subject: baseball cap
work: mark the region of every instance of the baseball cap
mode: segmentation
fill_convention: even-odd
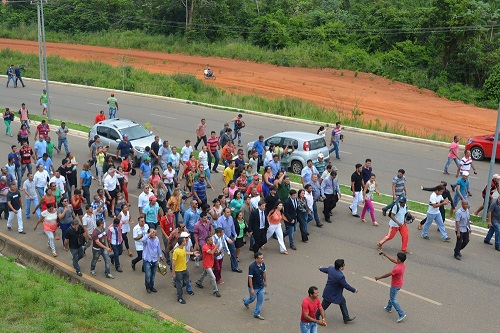
[[[114,95],[114,93],[111,93],[112,98]]]
[[[259,180],[259,177],[258,176],[254,176],[253,179],[254,180]]]
[[[156,196],[150,196],[149,199],[151,201],[156,201],[157,200]]]
[[[462,174],[462,176],[469,176],[469,172],[467,171],[463,171]]]
[[[407,201],[407,200],[406,196],[402,196],[404,197],[400,198],[399,202],[401,202],[406,203]]]
[[[184,237],[190,237],[190,234],[189,233],[184,231],[184,233],[183,231],[180,235],[180,237],[186,238]]]
[[[324,154],[323,153],[319,153],[318,156],[318,158],[324,158]]]
[[[123,138],[128,138],[128,135],[127,134],[123,134]]]
[[[498,174],[494,174],[492,178],[495,179],[500,179],[500,175]]]
[[[150,160],[152,159],[148,156],[145,156],[144,158],[145,162],[146,160]]]

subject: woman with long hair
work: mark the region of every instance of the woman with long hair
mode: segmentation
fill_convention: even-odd
[[[24,142],[27,142],[29,146],[29,136],[31,135],[31,134],[30,130],[27,128],[26,124],[22,124],[20,129],[17,134],[18,141],[21,147]]]
[[[153,189],[157,189],[157,184],[162,178],[158,167],[156,166],[154,167],[153,168],[150,176],[148,180],[148,181],[150,185]]]
[[[92,202],[90,196],[90,188],[92,180],[97,178],[92,176],[92,172],[90,170],[90,166],[88,163],[84,163],[82,167],[82,170],[80,174],[80,189],[82,192],[87,204],[89,204]]]
[[[175,189],[173,192],[172,196],[168,199],[167,206],[171,209],[172,209],[175,219],[175,223],[176,227],[177,227],[179,220],[181,208],[182,197],[179,189]]]
[[[133,224],[133,220],[132,220],[128,205],[125,203],[120,206],[121,210],[117,217],[117,219],[119,219],[122,224],[122,236],[125,247],[127,249],[129,257],[130,257],[134,256],[130,250],[129,244],[128,237],[127,233],[131,230],[131,225]]]
[[[265,198],[269,194],[270,190],[269,189],[274,183],[274,176],[272,173],[271,167],[267,165],[264,169],[264,173],[262,175],[262,191]]]
[[[275,232],[277,237],[280,248],[280,253],[288,255],[285,244],[284,244],[282,227],[281,222],[283,218],[283,203],[278,202],[275,207],[276,208],[271,209],[267,216],[269,224],[269,227],[267,231],[266,237],[268,241]]]
[[[122,160],[121,164],[118,168],[118,170],[121,166],[121,171],[123,175],[123,181],[124,182],[120,183],[127,205],[129,202],[129,195],[128,188],[129,176],[132,169],[132,165],[130,161],[130,155],[128,155]]]
[[[13,112],[11,112],[9,108],[5,108],[5,112],[3,114],[4,123],[6,127],[6,135],[10,135],[10,137],[12,137],[12,133],[10,125],[13,120],[14,116]]]
[[[244,199],[242,194],[243,193],[238,190],[234,192],[234,195],[232,200],[231,200],[229,208],[230,208],[233,219],[235,219],[244,203]]]
[[[375,219],[375,210],[372,202],[374,193],[380,194],[377,189],[378,183],[377,183],[375,174],[372,173],[368,182],[365,184],[363,192],[363,200],[364,206],[360,218],[362,222],[368,222],[364,219],[367,210],[369,209],[372,222],[373,226],[379,226]]]
[[[48,238],[48,244],[52,251],[52,255],[57,258],[57,254],[54,240],[55,238],[55,232],[58,226],[57,219],[57,211],[55,207],[52,203],[47,204],[47,209],[42,211],[41,215],[34,227],[33,230],[36,230],[39,224],[39,223],[43,222],[43,227],[44,231]]]
[[[239,256],[241,252],[241,248],[245,245],[244,238],[245,235],[249,230],[245,221],[243,217],[243,212],[239,211],[236,215],[234,222],[235,229],[236,235],[235,248],[236,246],[236,258],[239,263]]]
[[[301,188],[298,192],[297,206],[298,218],[299,226],[300,224],[301,238],[302,242],[307,243],[308,239],[308,235],[306,226],[309,221],[308,221],[310,213],[311,213],[307,204],[307,202],[305,196],[305,190]]]

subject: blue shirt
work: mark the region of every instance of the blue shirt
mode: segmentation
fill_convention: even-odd
[[[156,205],[152,206],[149,204],[143,207],[142,211],[145,216],[145,222],[150,223],[158,223],[158,216],[159,208],[159,204],[155,202],[155,204]]]
[[[142,163],[140,167],[140,169],[142,172],[142,179],[148,179],[150,177],[152,168],[151,165],[151,163],[147,164],[146,163]]]
[[[469,181],[467,177],[465,181],[464,182],[463,178],[459,178],[456,184],[457,186],[460,185],[460,193],[461,193],[463,197],[467,197],[467,190]]]
[[[301,173],[301,177],[302,177],[304,181],[304,185],[310,184],[311,183],[312,173],[317,174],[319,173],[315,166],[313,164],[312,169],[314,170],[312,170],[307,166],[302,169]]]
[[[8,160],[12,158],[14,158],[14,163],[16,168],[18,168],[20,166],[19,161],[19,157],[18,153],[16,153],[10,152],[8,155],[7,161]]]
[[[277,174],[281,169],[281,165],[280,161],[275,161],[273,160],[268,164],[271,169],[273,175],[277,175]]]
[[[253,145],[253,148],[257,151],[259,156],[262,156],[265,144],[265,142],[264,141],[256,140]]]
[[[220,227],[224,229],[224,234],[228,237],[232,239],[233,239],[237,236],[236,233],[234,223],[232,216],[229,216],[227,219],[223,214],[217,221],[217,227]]]
[[[92,174],[90,170],[84,171],[86,170],[82,170],[80,176],[83,180],[82,181],[82,186],[86,187],[91,185],[92,175]]]
[[[260,266],[254,261],[249,267],[249,272],[248,276],[252,278],[252,285],[253,289],[260,289],[264,287],[264,272],[266,272],[266,270],[264,262],[262,262]],[[249,283],[248,286],[250,287]]]
[[[120,152],[120,156],[122,157],[126,157],[130,155],[131,154],[132,146],[130,142],[120,141],[120,142],[117,147],[117,151],[118,149]]]
[[[41,141],[37,141],[34,146],[37,152],[37,156],[38,158],[42,158],[43,154],[46,153],[47,153],[47,144],[45,140]]]
[[[194,224],[200,220],[200,210],[198,209],[197,208],[194,212],[191,206],[184,214],[183,218],[185,226],[190,232],[194,232]]]
[[[157,262],[159,258],[162,258],[162,254],[158,237],[157,237],[153,240],[149,238],[148,234],[147,234],[142,238],[143,248],[142,258],[144,261],[153,262]]]
[[[44,161],[43,158],[41,158],[37,161],[36,166],[37,167],[41,164],[43,165],[45,170],[50,174],[51,170],[52,171],[51,167],[52,169],[53,164],[50,158],[48,156],[46,161]]]
[[[207,200],[206,193],[206,189],[207,183],[204,181],[202,182],[199,180],[195,182],[193,186],[193,191],[196,192],[196,193],[201,201],[205,202]]]

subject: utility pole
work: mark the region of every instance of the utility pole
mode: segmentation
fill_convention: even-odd
[[[37,7],[38,27],[38,34],[39,62],[40,80],[43,80],[45,76],[43,61],[42,39],[41,15],[40,6],[40,5],[38,1],[37,2]]]
[[[51,114],[50,99],[49,95],[48,76],[47,54],[46,47],[46,41],[44,21],[43,2],[45,1],[47,4],[47,0],[32,0],[30,4],[36,3],[37,7],[38,25],[38,34],[39,54],[40,81],[45,80],[45,87],[47,98],[47,115],[49,120],[52,119]]]
[[[491,183],[494,171],[499,135],[500,125],[500,100],[498,109],[497,116],[496,128],[494,134],[494,139],[492,153],[490,163],[489,171],[487,181],[486,198],[489,198],[489,194],[491,189]],[[489,206],[489,200],[485,200],[484,205],[484,210],[482,216],[482,220],[484,223],[487,219],[487,215]]]

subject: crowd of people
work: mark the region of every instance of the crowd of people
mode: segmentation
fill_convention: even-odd
[[[163,266],[169,266],[180,304],[186,303],[183,293],[194,295],[187,264],[190,260],[203,269],[194,284],[203,289],[204,278],[208,276],[214,297],[221,297],[223,257],[229,258],[231,272],[242,273],[239,263],[242,249],[247,245],[254,254],[255,261],[249,266],[248,281],[249,297],[242,300],[245,307],[256,300],[255,319],[265,319],[260,313],[267,283],[263,252],[268,242],[276,238],[282,255],[298,250],[294,235],[298,228],[302,244],[309,241],[309,223],[313,221],[319,229],[332,222],[332,212],[342,196],[338,180],[338,170],[320,154],[313,160],[309,160],[302,170],[300,188],[292,189],[288,172],[293,147],[266,147],[262,135],[254,142],[247,161],[241,145],[244,122],[240,113],[218,133],[212,130],[208,136],[206,119],[202,119],[195,129],[196,141],[193,147],[189,138],[180,149],[157,137],[140,157],[137,187],[142,189],[137,201],[138,216],[131,211],[129,184],[135,172],[130,159],[137,153],[124,135],[115,154],[101,143],[97,134],[89,148],[89,159],[79,163],[69,149],[68,135],[70,131],[63,121],[55,131],[44,121],[36,126],[31,149],[31,127],[28,110],[24,102],[17,114],[8,109],[3,113],[7,136],[12,136],[11,123],[17,115],[21,122],[16,144],[12,145],[0,178],[0,211],[7,219],[7,228],[11,231],[15,216],[19,234],[27,233],[23,221],[36,214],[35,231],[41,222],[52,254],[58,257],[56,240],[62,240],[64,250],[71,252],[76,275],[83,276],[79,261],[87,252],[92,253],[90,273],[96,275],[97,263],[103,259],[105,277],[112,279],[111,266],[119,273],[123,273],[123,254],[130,256],[132,271],[142,261],[146,293],[155,293],[155,275],[158,270],[164,274]],[[405,170],[400,169],[392,181],[393,202],[382,209],[383,215],[389,214],[389,231],[377,244],[380,253],[396,264],[397,269],[376,279],[392,276],[393,281],[386,311],[391,312],[393,305],[399,315],[398,323],[406,316],[397,302],[396,295],[402,285],[406,256],[412,254],[408,249],[408,226],[414,219],[408,210]],[[431,192],[426,220],[417,226],[422,229],[422,239],[429,239],[428,233],[431,222],[436,221],[443,241],[451,241],[443,225],[446,205],[452,205],[451,213],[458,206],[455,216],[457,241],[453,256],[461,261],[461,252],[469,242],[470,224],[469,201],[470,197],[468,176],[471,169],[477,172],[467,151],[458,163],[457,182],[451,186],[456,196],[452,199],[444,181],[438,186],[424,189]],[[329,276],[321,304],[318,300],[318,288],[310,287],[302,305],[301,328],[303,332],[314,332],[317,325],[326,326],[324,311],[331,303],[340,304],[345,324],[353,320],[348,313],[342,293],[343,288],[356,292],[345,280],[342,273],[344,262],[340,259],[328,268],[319,268]],[[365,223],[368,212],[373,226],[379,226],[372,201],[375,194],[380,195],[371,159],[366,159],[364,164],[356,164],[351,177],[352,204],[348,207],[352,216]],[[491,229],[484,241],[488,244],[495,233],[495,249],[500,251],[499,226],[500,220],[499,175],[492,178],[492,190],[488,195],[483,191],[484,200],[489,200],[488,222]],[[394,260],[382,251],[382,246],[399,232],[402,238],[401,251]],[[339,145],[344,139],[339,121],[332,131],[330,144],[340,160]],[[118,103],[113,93],[108,100],[110,117],[116,117]],[[220,176],[224,186],[219,192],[211,181],[219,172],[219,163],[224,166]],[[96,117],[96,122],[107,119],[102,110]],[[458,155],[454,152],[444,168],[447,174],[450,162]],[[52,159],[60,155],[62,160],[59,166]],[[40,100],[44,113],[46,108],[42,93]],[[317,134],[326,135],[324,126]],[[57,146],[50,138],[57,135]],[[360,216],[357,208],[363,206]]]

